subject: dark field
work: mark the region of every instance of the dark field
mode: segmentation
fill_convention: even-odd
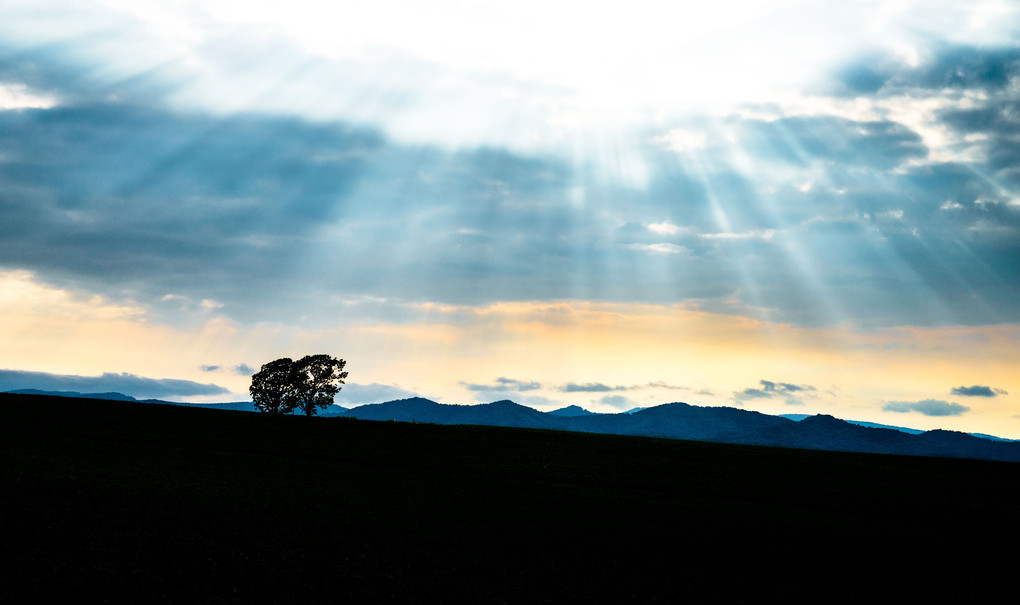
[[[3,533],[0,602],[39,602],[70,594],[73,602],[219,603],[270,602],[630,602],[869,602],[930,596],[979,598],[1006,589],[1005,601],[1015,600],[1019,527],[1020,464],[968,460],[850,454],[517,429],[285,417],[169,406],[0,394],[0,521]]]

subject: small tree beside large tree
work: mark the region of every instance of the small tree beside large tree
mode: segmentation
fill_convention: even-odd
[[[298,408],[308,416],[314,416],[319,408],[326,408],[333,403],[333,398],[341,389],[349,372],[343,371],[347,361],[323,354],[306,356],[296,361],[289,358],[282,358],[264,364],[258,372],[252,376],[252,382],[249,390],[255,406],[259,411],[275,414],[287,414]]]

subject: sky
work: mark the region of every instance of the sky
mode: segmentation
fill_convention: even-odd
[[[308,1],[0,0],[0,390],[24,388],[103,392],[195,402],[245,400],[251,374],[270,360],[324,352],[345,359],[351,377],[335,401],[347,407],[417,395],[456,405],[509,399],[546,411],[569,405],[608,413],[676,401],[777,413],[818,414],[924,429],[939,428],[1020,437],[1020,1],[804,1],[626,2]]]

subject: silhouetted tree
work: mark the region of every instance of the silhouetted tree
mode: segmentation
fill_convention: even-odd
[[[296,406],[296,401],[293,394],[293,361],[289,358],[281,358],[262,365],[260,370],[252,376],[252,381],[249,390],[256,408],[260,411],[275,414],[283,414],[290,413]]]
[[[312,416],[317,412],[317,408],[326,408],[333,403],[334,396],[340,391],[348,374],[344,369],[347,361],[323,354],[305,356],[293,364],[292,386],[296,407],[304,412],[308,416]]]
[[[305,356],[296,362],[289,358],[281,358],[263,365],[258,373],[253,375],[249,390],[256,408],[263,412],[278,414],[287,414],[298,408],[308,416],[316,415],[318,408],[325,408],[332,404],[334,396],[340,391],[348,372],[343,371],[347,361],[323,354]]]

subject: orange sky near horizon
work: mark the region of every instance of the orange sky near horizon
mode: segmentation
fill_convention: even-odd
[[[825,413],[844,418],[925,429],[942,428],[1020,438],[1018,407],[1020,354],[1015,347],[1019,325],[927,328],[902,327],[862,333],[840,328],[810,329],[703,311],[679,305],[615,304],[578,301],[503,303],[481,306],[412,305],[422,314],[412,323],[361,322],[310,331],[286,323],[245,325],[217,315],[213,308],[192,328],[180,328],[151,321],[139,306],[43,284],[27,271],[0,273],[0,368],[88,376],[115,369],[149,378],[172,377],[228,387],[233,397],[194,397],[194,402],[245,398],[249,378],[224,371],[204,372],[202,366],[257,366],[278,357],[324,352],[346,359],[353,383],[391,385],[444,403],[469,404],[488,394],[487,402],[504,397],[546,411],[573,404],[601,413],[680,400],[697,405],[728,405],[769,413]],[[887,402],[930,400],[960,403],[971,410],[956,417],[882,411]],[[762,387],[762,380],[804,387],[795,392],[743,399],[737,394]],[[992,398],[951,395],[952,388],[987,383],[1007,392]],[[541,385],[521,392],[499,392],[498,378]],[[492,385],[494,390],[469,389],[467,385]],[[615,396],[611,406],[600,399]]]

